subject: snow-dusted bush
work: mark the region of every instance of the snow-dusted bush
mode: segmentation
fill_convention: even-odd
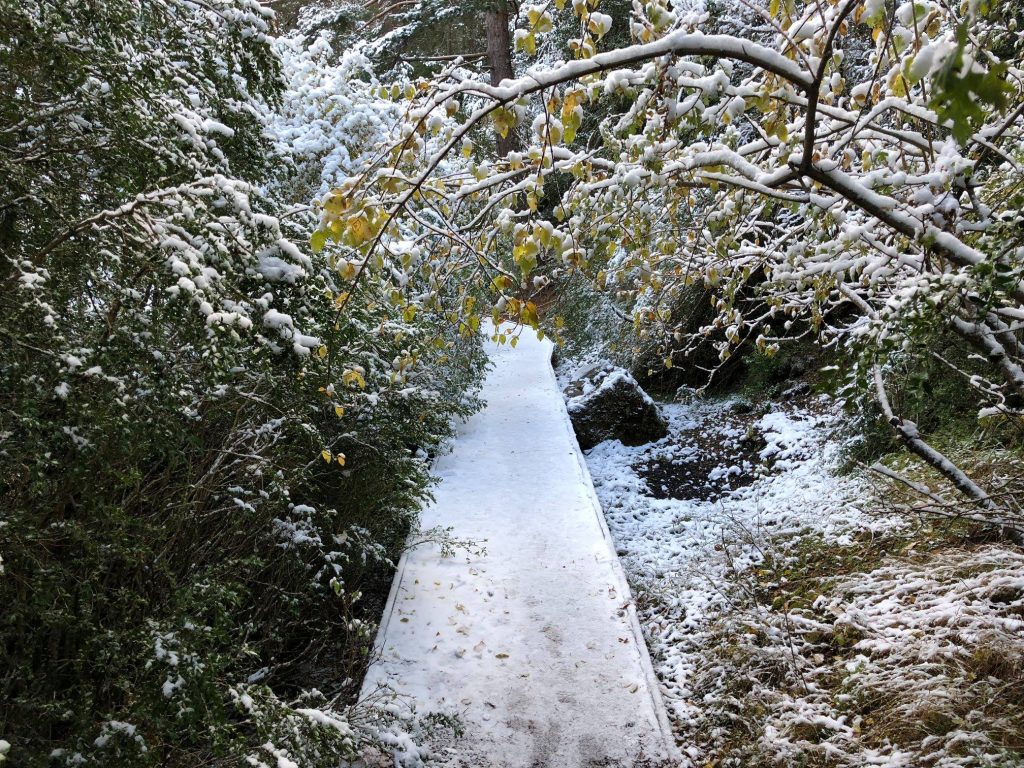
[[[391,136],[400,114],[395,104],[379,97],[381,86],[375,75],[370,60],[353,50],[337,50],[331,34],[321,33],[308,41],[299,34],[277,40],[276,48],[283,63],[287,86],[281,106],[276,110],[271,137],[279,154],[290,159],[294,171],[286,173],[287,183],[297,201],[322,195],[349,175],[369,165],[376,159]],[[308,190],[297,186],[305,180]]]
[[[428,317],[407,314],[378,283],[352,293],[342,314],[335,300],[346,276],[307,246],[317,214],[307,210],[311,195],[355,172],[379,139],[394,107],[379,103],[359,62],[272,38],[272,12],[253,0],[150,0],[113,3],[6,2],[0,5],[0,65],[8,76],[0,96],[0,264],[0,507],[0,708],[12,763],[47,766],[50,754],[68,764],[193,765],[214,761],[335,766],[359,741],[344,719],[366,658],[374,605],[363,607],[362,592],[378,601],[429,482],[426,454],[449,433],[451,418],[475,408],[471,390],[480,362],[477,346]]]

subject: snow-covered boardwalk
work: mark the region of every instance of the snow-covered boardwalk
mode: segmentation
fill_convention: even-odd
[[[454,526],[455,536],[473,538],[487,547],[485,556],[443,558],[433,544],[412,549],[400,562],[377,640],[380,659],[371,668],[363,689],[368,693],[384,683],[416,703],[417,712],[458,714],[465,727],[465,736],[450,743],[447,764],[480,768],[676,765],[667,720],[625,581],[549,363],[550,345],[524,333],[517,348],[491,348],[493,365],[483,391],[488,406],[464,425],[451,453],[439,459],[436,503],[424,512],[423,527]]]

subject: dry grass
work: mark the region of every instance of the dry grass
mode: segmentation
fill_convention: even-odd
[[[880,538],[866,538],[850,546],[831,545],[811,536],[767,546],[768,557],[759,567],[736,574],[734,608],[715,623],[709,639],[707,664],[696,680],[694,695],[705,703],[705,715],[693,732],[712,765],[891,766],[1008,766],[1024,764],[1024,552],[1010,545],[971,543],[971,529],[958,523]]]

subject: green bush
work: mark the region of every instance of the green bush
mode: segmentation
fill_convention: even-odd
[[[887,389],[894,413],[915,423],[923,435],[928,435],[944,448],[956,448],[960,443],[969,442],[980,450],[992,446],[1020,444],[1011,422],[987,431],[979,425],[976,393],[960,371],[981,376],[985,375],[985,365],[963,341],[947,332],[922,327],[914,341],[893,357],[887,369]],[[850,390],[849,406],[853,419],[850,425],[856,436],[850,444],[849,459],[870,464],[886,454],[903,450],[898,435],[884,419],[874,389]]]
[[[380,286],[364,285],[341,315],[335,305],[339,276],[305,248],[316,215],[294,216],[288,183],[305,170],[285,161],[266,136],[267,119],[282,97],[281,67],[266,10],[243,0],[64,3],[0,0],[0,68],[10,76],[0,93],[0,339],[0,737],[11,743],[7,765],[269,765],[288,758],[312,766],[336,766],[360,741],[346,721],[393,566],[430,484],[428,456],[450,433],[452,420],[478,407],[472,392],[483,366],[479,343],[439,329],[432,314],[406,319]]]

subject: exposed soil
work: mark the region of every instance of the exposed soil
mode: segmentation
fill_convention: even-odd
[[[750,485],[755,481],[764,465],[759,453],[765,445],[764,439],[753,425],[758,417],[752,414],[730,414],[727,418],[728,425],[737,436],[725,437],[717,432],[699,428],[684,430],[674,435],[673,442],[664,453],[652,457],[634,466],[634,470],[647,484],[649,496],[659,499],[696,500],[715,501],[735,489]]]

